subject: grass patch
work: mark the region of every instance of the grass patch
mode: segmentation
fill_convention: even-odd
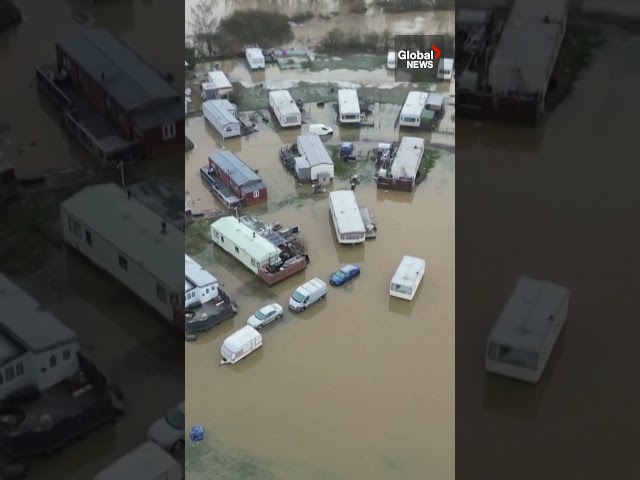
[[[185,249],[188,253],[195,254],[202,253],[211,242],[210,237],[210,220],[206,219],[198,220],[187,226],[185,233]]]
[[[325,55],[318,55],[313,62],[308,62],[307,68],[312,71],[337,70],[341,69],[346,70],[360,70],[373,71],[384,67],[386,63],[386,57],[382,55],[348,55],[344,57],[332,57]]]
[[[316,16],[313,12],[307,11],[308,12],[303,12],[299,13],[289,16],[289,20],[294,23],[297,24],[301,24],[311,20]]]
[[[452,10],[455,10],[455,0],[379,0],[374,3],[387,13],[401,13],[421,11]]]
[[[423,182],[427,178],[430,171],[432,170],[441,154],[439,151],[432,149],[425,149],[419,170],[420,174],[416,182],[416,186]]]
[[[606,42],[603,32],[597,27],[589,25],[569,24],[567,28],[565,38],[558,55],[555,71],[555,88],[550,89],[546,98],[546,110],[550,112],[558,106],[572,91],[581,73],[590,65],[594,52]]]

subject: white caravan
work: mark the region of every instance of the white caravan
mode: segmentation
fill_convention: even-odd
[[[219,293],[218,288],[219,282],[213,275],[203,268],[189,256],[185,254],[185,309],[198,304],[202,305],[218,297]]]
[[[234,364],[247,356],[254,351],[261,347],[263,343],[262,335],[257,330],[250,326],[246,325],[225,339],[221,348],[221,359],[220,364]]]
[[[289,301],[289,308],[295,312],[301,312],[306,310],[311,305],[319,300],[326,298],[327,290],[327,284],[318,278],[314,278],[296,289],[293,293]]]
[[[184,480],[184,474],[181,465],[168,453],[159,446],[151,442],[146,442],[103,470],[94,477],[94,480]]]
[[[390,69],[395,70],[397,67],[397,60],[395,51],[390,51],[392,52],[388,52],[387,59],[387,69]]]
[[[245,48],[245,56],[249,66],[250,70],[256,70],[265,69],[265,59],[261,48],[257,45],[247,45]]]
[[[442,58],[438,64],[437,78],[443,80],[451,80],[453,76],[454,68],[454,60],[450,58]]]
[[[411,301],[414,297],[425,273],[426,267],[426,262],[422,259],[405,255],[393,276],[390,285],[390,296]]]
[[[354,89],[342,89],[338,91],[338,108],[339,112],[338,115],[340,123],[359,123],[361,120],[361,113],[357,91]]]
[[[517,283],[488,337],[486,355],[486,371],[533,383],[539,381],[558,337],[567,319],[570,293],[567,288],[556,284],[527,277],[521,277]]]
[[[282,128],[293,127],[297,127],[301,126],[302,118],[301,113],[298,107],[288,91],[284,90],[278,90],[269,92],[269,104],[272,112],[277,119]]]
[[[403,127],[420,127],[422,116],[426,107],[429,94],[430,93],[418,91],[410,91],[401,110],[399,120],[399,125]]]
[[[339,244],[356,244],[365,242],[366,233],[366,229],[353,191],[348,190],[331,191],[329,196],[330,212],[334,227],[337,240]]]

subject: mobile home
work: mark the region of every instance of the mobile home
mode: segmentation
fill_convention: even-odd
[[[94,480],[184,480],[184,474],[179,462],[173,458],[170,454],[154,443],[149,441],[143,444],[127,454],[103,470],[94,477]]]
[[[249,66],[250,70],[256,70],[265,69],[265,59],[261,48],[257,45],[247,45],[245,48],[245,56]]]
[[[214,243],[240,261],[243,265],[257,275],[260,268],[279,262],[281,251],[273,244],[246,225],[237,218],[233,216],[228,216],[215,221],[210,228],[211,238]]]
[[[218,289],[219,283],[217,279],[209,272],[203,268],[189,256],[185,254],[185,307],[188,308],[199,303],[202,305],[218,297],[219,293]]]
[[[259,175],[241,159],[232,152],[227,150],[220,150],[213,153],[209,156],[209,163],[208,167],[210,172],[216,175],[223,184],[232,190],[233,194],[246,205],[251,205],[259,203],[266,202],[268,198],[268,192],[267,187]]]
[[[204,101],[218,99],[228,99],[233,89],[233,86],[226,76],[222,71],[217,70],[208,73],[207,77],[207,81],[202,84],[202,100]]]
[[[303,181],[318,181],[319,177],[327,177],[330,181],[334,176],[334,163],[321,140],[319,136],[315,134],[306,134],[298,137],[297,142],[297,147],[298,151],[301,156],[296,160],[295,173],[299,180]]]
[[[235,115],[235,107],[227,100],[208,100],[202,104],[204,118],[216,129],[223,139],[240,136],[241,134],[241,125],[239,120]]]
[[[257,330],[247,324],[246,326],[237,331],[225,339],[221,348],[221,359],[220,364],[234,364],[247,356],[254,351],[261,347],[263,343],[262,335]]]
[[[425,143],[424,139],[417,137],[404,137],[401,142],[391,166],[391,175],[395,178],[402,178],[411,179],[415,181],[424,152]]]
[[[61,382],[77,373],[80,369],[78,355],[80,347],[77,335],[56,317],[44,309],[34,299],[6,277],[0,273],[0,353],[0,401],[25,388],[35,387],[41,392]]]
[[[485,363],[487,371],[532,383],[538,382],[541,377],[558,337],[567,320],[570,292],[566,287],[528,277],[521,277],[517,283],[488,337]]]
[[[399,266],[394,274],[390,283],[390,296],[410,301],[414,299],[415,295],[425,273],[426,267],[426,262],[422,259],[410,256],[404,256]]]
[[[64,240],[68,245],[119,281],[167,320],[183,329],[184,325],[183,289],[184,285],[182,279],[184,266],[174,252],[184,250],[184,233],[138,200],[128,192],[113,184],[100,184],[86,187],[62,203],[60,207],[62,232]]]
[[[395,51],[390,51],[392,52],[388,52],[387,59],[387,69],[391,69],[394,70],[397,68],[397,64],[396,53]]]
[[[410,91],[401,110],[399,120],[399,125],[402,127],[419,127],[421,123],[422,118],[427,102],[429,95],[427,92],[415,91]]]
[[[355,244],[364,242],[366,235],[366,229],[353,191],[349,190],[332,191],[329,198],[331,219],[332,218],[336,236],[338,243],[343,244]]]
[[[340,123],[359,123],[361,120],[361,113],[357,90],[353,89],[342,89],[338,91],[338,115]]]
[[[302,120],[301,112],[288,91],[284,90],[278,90],[269,92],[269,102],[270,108],[273,114],[277,119],[282,128],[293,127],[297,127],[301,126]]]
[[[443,110],[444,106],[445,98],[443,94],[433,92],[428,95],[426,102],[426,108],[434,112],[439,112]]]
[[[437,78],[441,80],[451,80],[453,76],[454,60],[450,58],[443,58],[438,62]]]

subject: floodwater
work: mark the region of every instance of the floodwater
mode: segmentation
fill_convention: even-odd
[[[19,205],[4,209],[0,214],[3,245],[0,250],[0,269],[77,332],[81,339],[83,353],[95,362],[113,382],[122,386],[129,412],[115,425],[101,428],[52,457],[29,462],[29,478],[38,479],[62,478],[72,480],[86,480],[117,458],[141,443],[150,424],[164,415],[165,409],[182,401],[184,384],[183,358],[183,340],[169,337],[166,325],[124,289],[74,255],[68,255],[61,249],[57,229],[56,206],[65,196],[44,192],[34,200],[26,199],[24,208]],[[166,27],[173,21],[175,5],[171,0],[149,2],[142,0],[124,0],[116,2],[50,1],[21,0],[17,2],[26,19],[15,31],[0,36],[0,60],[3,66],[3,92],[0,96],[0,121],[10,122],[8,137],[19,175],[30,175],[53,169],[96,170],[100,166],[65,134],[51,114],[47,104],[41,104],[33,83],[36,66],[53,61],[54,55],[53,41],[79,26],[72,17],[77,9],[88,12],[92,25],[109,27],[132,45],[162,71],[170,71],[178,78],[182,78],[182,30],[171,38],[171,29],[159,26],[167,18]],[[160,162],[153,165],[153,174],[171,181],[182,178],[181,159],[177,165]],[[127,173],[127,181],[149,175],[151,169],[147,164]],[[164,49],[157,49],[158,38],[147,31],[163,31]],[[104,178],[119,181],[119,175],[107,171]],[[43,226],[50,218],[52,222],[43,239]],[[8,460],[0,457],[0,465]]]
[[[582,478],[593,479],[609,477],[638,478],[640,466],[633,452],[638,440],[634,412],[640,398],[625,366],[637,365],[640,360],[637,345],[637,265],[633,254],[640,240],[635,223],[638,204],[637,120],[639,97],[633,86],[640,84],[640,37],[612,29],[605,46],[595,55],[592,67],[583,74],[572,95],[536,130],[458,121],[458,140],[472,138],[473,145],[458,144],[460,155],[456,177],[460,203],[456,213],[458,274],[456,286],[456,369],[457,479],[478,479],[478,472],[491,472],[496,479]],[[483,374],[485,338],[516,280],[523,273],[564,284],[573,292],[567,325],[541,383],[534,387]],[[598,94],[606,84],[606,95]]]
[[[355,171],[364,177],[356,192],[357,200],[377,217],[379,238],[357,247],[338,246],[333,233],[326,194],[311,194],[308,186],[300,186],[281,166],[278,156],[279,146],[295,142],[300,130],[274,131],[271,125],[259,123],[259,132],[245,138],[227,140],[223,144],[259,171],[269,188],[268,208],[257,207],[252,211],[268,222],[279,221],[284,227],[298,225],[304,234],[311,262],[307,271],[269,290],[233,259],[205,242],[208,228],[202,230],[203,237],[188,234],[187,249],[222,282],[224,289],[239,303],[239,315],[186,346],[187,421],[204,425],[212,439],[186,452],[189,478],[308,480],[323,479],[454,479],[454,226],[455,198],[454,155],[443,152],[425,182],[412,194],[377,190],[372,180],[373,162],[364,163]],[[362,276],[344,289],[330,289],[327,299],[299,315],[286,312],[283,319],[263,330],[264,347],[234,366],[217,366],[222,339],[243,325],[253,312],[267,303],[278,302],[286,308],[289,295],[297,286],[316,276],[326,280],[331,272],[349,262],[362,266]],[[358,129],[336,128],[332,105],[321,108],[311,105],[311,123],[327,123],[336,131],[325,143],[336,146],[343,140],[354,141],[358,152],[400,137],[394,123],[401,105],[375,104],[374,127]],[[186,157],[185,187],[196,211],[219,207],[198,177],[198,170],[222,141],[201,116],[188,119],[186,133],[197,147]],[[390,278],[405,253],[427,259],[427,274],[413,303],[390,298],[387,290]],[[334,189],[349,188],[348,182],[336,179]],[[351,80],[364,83],[369,78],[361,72]]]

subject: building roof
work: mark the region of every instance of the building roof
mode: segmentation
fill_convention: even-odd
[[[428,94],[428,97],[426,101],[426,104],[430,106],[439,106],[439,108],[443,104],[445,99],[444,95],[440,93],[433,92]]]
[[[341,115],[348,114],[354,114],[359,115],[361,114],[357,90],[353,89],[342,89],[338,91],[338,97],[339,111]]]
[[[208,73],[208,80],[207,84],[211,86],[208,88],[220,89],[233,88],[231,83],[223,72],[219,70],[215,70],[217,71],[212,71]]]
[[[564,302],[568,300],[570,293],[567,288],[553,283],[524,276],[519,278],[497,321],[490,334],[489,341],[536,353],[540,351],[553,324],[551,317],[557,315]]]
[[[249,166],[233,153],[227,150],[223,150],[215,152],[209,156],[209,160],[215,164],[228,175],[235,184],[241,187],[250,185],[258,189],[267,188],[259,175],[254,172]]]
[[[69,343],[78,341],[77,334],[52,314],[44,309],[30,296],[5,276],[0,274],[0,332],[0,362],[9,360],[27,351],[38,353]]]
[[[276,106],[280,114],[285,117],[297,115],[298,116],[302,115],[298,107],[288,91],[286,90],[277,90],[269,92],[269,96],[270,98]]]
[[[261,337],[261,335],[257,330],[250,326],[246,325],[225,339],[223,343],[224,347],[232,352],[236,352],[244,346],[248,342],[255,338],[256,339]]]
[[[426,263],[425,260],[415,257],[405,255],[402,259],[400,264],[394,274],[391,281],[394,284],[406,286],[413,288],[420,275],[420,270],[426,267]]]
[[[500,93],[516,90],[524,94],[533,94],[546,91],[563,37],[567,12],[567,5],[565,1],[548,0],[530,1],[516,0],[512,8],[489,67],[489,81],[495,92]],[[542,21],[548,16],[549,22]]]
[[[77,31],[66,36],[56,43],[65,53],[83,68],[94,80],[100,84],[113,99],[128,112],[155,101],[162,100],[166,101],[175,100],[181,102],[181,93],[163,78],[161,74],[153,68],[125,44],[106,29],[102,28],[91,28]]]
[[[339,230],[338,234],[351,233],[366,233],[365,226],[353,191],[349,190],[339,190],[330,192],[330,201]]]
[[[223,100],[208,100],[202,104],[203,111],[207,114],[211,115],[220,125],[224,126],[232,124],[240,125],[240,121],[230,112],[228,107],[223,102],[222,104]],[[230,105],[231,105],[229,101],[224,100]]]
[[[165,227],[165,233],[162,233],[162,224],[166,223],[163,218],[115,184],[111,183],[90,186],[86,187],[62,203],[61,208],[83,223],[91,230],[117,248],[133,262],[141,266],[158,280],[169,288],[173,288],[176,293],[182,289],[184,266],[177,253],[184,251],[185,233],[169,223]]]
[[[248,54],[249,56],[256,57],[264,57],[262,49],[259,47],[250,47],[245,49],[245,54]]]
[[[417,137],[403,137],[395,157],[391,166],[391,173],[394,178],[415,178],[422,160],[425,142],[424,139]]]
[[[171,469],[180,468],[178,462],[168,453],[154,443],[150,442],[146,442],[133,450],[97,474],[94,480],[122,480],[126,478],[134,478],[139,479],[148,478],[158,478],[165,475],[167,471]]]
[[[259,261],[267,257],[272,257],[280,255],[280,250],[268,240],[264,238],[234,216],[227,216],[218,220],[211,225],[211,229],[217,232],[227,238],[241,250],[245,251],[250,257]]]
[[[194,260],[192,258],[185,254],[185,278],[195,286],[200,288],[219,283],[217,279]]]
[[[401,116],[411,116],[420,118],[425,107],[430,93],[418,91],[412,91],[408,93],[408,94],[404,104],[401,111]]]
[[[299,152],[306,157],[310,167],[314,167],[320,165],[334,165],[333,161],[326,149],[319,136],[315,134],[306,134],[298,137],[297,143]]]

